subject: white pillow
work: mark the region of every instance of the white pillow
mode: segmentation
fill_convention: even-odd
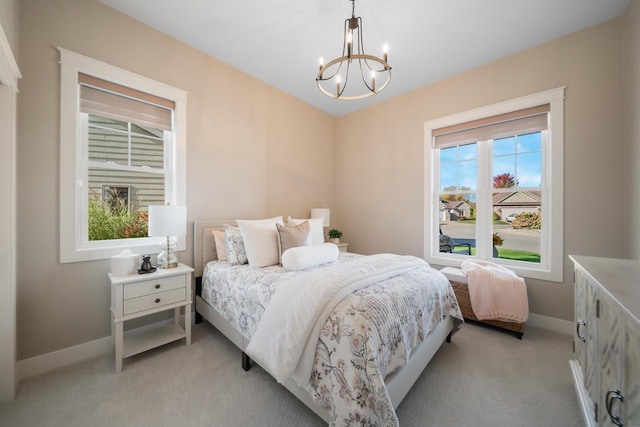
[[[308,221],[310,226],[311,232],[310,231],[311,237],[312,245],[316,245],[325,243],[324,237],[323,218],[301,219],[295,219],[289,216],[288,221],[289,225],[298,225],[304,221]]]
[[[236,220],[243,236],[244,244],[249,264],[252,267],[262,267],[279,264],[279,259],[278,236],[276,226],[277,223],[283,224],[282,216],[272,218],[259,220]]]
[[[285,269],[290,270],[302,270],[337,260],[339,254],[339,250],[337,246],[331,243],[324,243],[319,245],[294,247],[287,250],[282,254],[282,264]]]
[[[218,261],[227,261],[226,248],[226,244],[225,231],[221,230],[212,230],[212,232],[214,239],[216,249],[217,257]]]

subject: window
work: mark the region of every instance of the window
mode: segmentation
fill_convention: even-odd
[[[135,74],[65,50],[61,48],[61,99],[60,254],[61,262],[72,262],[108,258],[126,249],[139,253],[154,253],[159,251],[160,238],[147,238],[148,206],[154,204],[186,205],[186,93],[180,90]],[[185,250],[185,236],[178,239],[178,250]]]
[[[458,266],[466,259],[472,258],[491,261],[507,266],[522,276],[557,281],[563,280],[562,204],[563,192],[563,110],[564,88],[549,91],[442,118],[425,123],[425,188],[428,192],[425,198],[425,258],[434,264]]]

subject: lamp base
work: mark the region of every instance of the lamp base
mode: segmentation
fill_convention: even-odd
[[[162,244],[163,251],[158,255],[157,260],[158,268],[164,269],[168,269],[178,267],[179,261],[179,256],[175,250],[177,246],[177,242],[173,239],[167,239],[167,242]]]

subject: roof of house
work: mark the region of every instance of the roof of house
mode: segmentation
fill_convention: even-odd
[[[513,191],[515,192],[503,193],[494,193],[493,198],[493,206],[541,206],[541,191]]]

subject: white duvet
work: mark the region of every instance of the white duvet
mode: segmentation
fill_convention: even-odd
[[[247,348],[247,354],[263,366],[281,383],[292,377],[299,386],[306,388],[309,384],[316,346],[321,329],[336,304],[349,293],[386,279],[428,266],[425,261],[416,257],[387,254],[380,254],[360,258],[348,263],[335,265],[329,269],[315,270],[285,281],[279,284]]]

